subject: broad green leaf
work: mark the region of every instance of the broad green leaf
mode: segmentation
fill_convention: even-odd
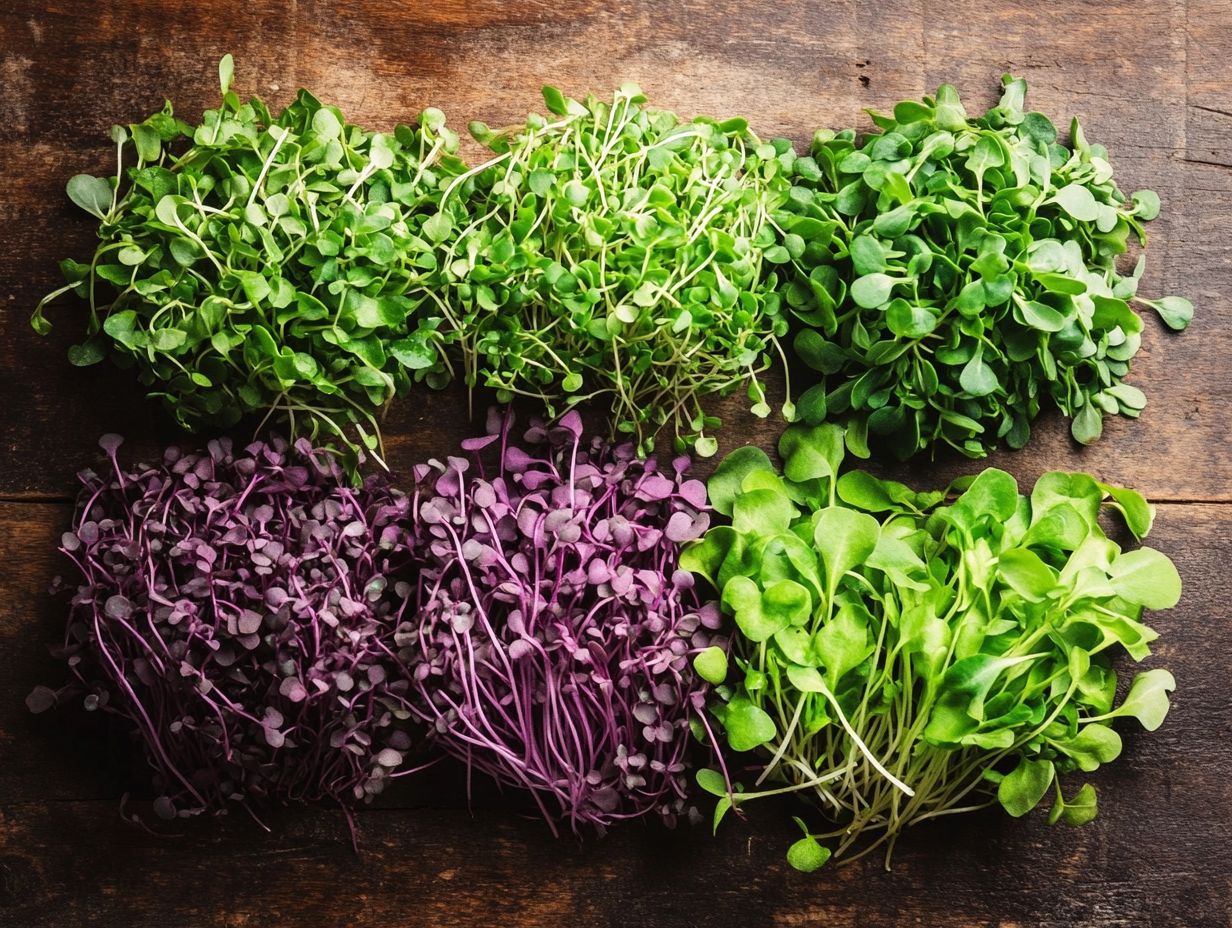
[[[787,853],[787,861],[795,870],[805,873],[811,873],[822,867],[831,857],[831,850],[823,846],[811,835],[806,835],[792,844]]]
[[[710,504],[715,510],[724,515],[731,516],[735,500],[739,496],[744,479],[751,471],[758,470],[773,472],[774,468],[765,452],[756,446],[746,446],[733,451],[722,460],[707,483],[707,487]]]
[[[1050,814],[1050,823],[1054,823],[1058,819],[1065,824],[1072,827],[1079,827],[1093,820],[1097,815],[1097,795],[1094,786],[1088,783],[1083,785],[1075,796],[1064,803],[1056,819]]]
[[[698,675],[707,682],[716,685],[721,684],[726,677],[728,668],[728,659],[724,650],[716,646],[709,646],[693,657],[693,666]]]
[[[1099,214],[1098,205],[1092,193],[1086,186],[1076,183],[1071,183],[1056,191],[1053,197],[1054,201],[1067,213],[1073,218],[1085,222],[1094,222]]]
[[[869,641],[868,628],[863,618],[855,608],[846,606],[817,632],[815,639],[815,647],[824,667],[826,680],[832,693],[838,689],[839,681],[849,672],[864,662],[872,652],[874,647]]]
[[[1114,560],[1107,571],[1117,595],[1126,601],[1152,609],[1166,609],[1175,606],[1181,596],[1181,579],[1172,561],[1159,551],[1148,547],[1123,553]]]
[[[725,797],[728,793],[727,782],[719,771],[708,768],[702,768],[697,771],[695,778],[698,785],[706,792],[719,797]]]
[[[754,489],[743,492],[735,498],[732,510],[732,526],[737,532],[765,536],[786,532],[797,512],[790,499],[783,493],[774,489]]]
[[[1003,552],[998,556],[997,573],[1008,585],[1026,599],[1035,602],[1043,601],[1057,586],[1057,579],[1054,573],[1037,554],[1026,548],[1014,548]]]
[[[1141,302],[1153,308],[1168,327],[1176,331],[1181,331],[1187,328],[1192,320],[1194,312],[1194,307],[1188,299],[1178,296],[1166,296],[1156,300],[1150,300],[1139,298]]]
[[[736,696],[724,707],[721,720],[728,737],[729,746],[733,751],[742,752],[751,750],[772,740],[778,732],[774,722],[767,713],[744,696]]]
[[[112,196],[112,186],[108,180],[84,174],[73,175],[67,183],[66,191],[68,196],[77,206],[101,219],[105,218],[111,206]]]
[[[837,474],[844,456],[843,431],[836,426],[829,423],[810,427],[802,426],[791,426],[784,433],[779,442],[779,452],[784,461],[784,475],[793,482],[802,483],[812,479],[831,478]]]
[[[1056,748],[1074,759],[1082,771],[1091,772],[1097,769],[1101,764],[1113,761],[1120,755],[1122,748],[1122,739],[1110,726],[1096,723],[1084,725],[1074,737],[1064,741],[1054,743]]]
[[[1079,409],[1073,417],[1071,425],[1071,432],[1074,439],[1080,444],[1088,445],[1101,438],[1103,414],[1092,402],[1088,401]]]
[[[999,802],[1012,817],[1022,817],[1037,806],[1051,786],[1055,777],[1055,769],[1052,761],[1023,758],[1015,769],[1005,776],[998,785],[997,796]]]
[[[1170,706],[1168,694],[1176,688],[1175,679],[1169,671],[1158,668],[1136,675],[1124,701],[1111,712],[1106,714],[1105,718],[1135,717],[1147,731],[1156,731],[1164,721]]]
[[[873,308],[881,306],[889,300],[894,286],[897,280],[883,273],[872,273],[856,279],[851,285],[850,292],[852,298],[858,306],[865,308]]]
[[[815,518],[813,538],[825,569],[827,591],[833,595],[843,574],[864,563],[875,548],[880,531],[880,524],[870,515],[842,507],[828,507],[818,512]]]

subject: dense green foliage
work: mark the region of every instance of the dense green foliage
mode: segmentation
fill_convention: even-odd
[[[1140,495],[1076,473],[1048,473],[1024,496],[1011,476],[995,468],[959,481],[948,492],[920,493],[856,470],[840,474],[844,437],[837,425],[791,426],[781,441],[782,472],[756,447],[728,455],[709,482],[710,503],[732,523],[714,528],[682,554],[682,565],[712,583],[734,625],[730,664],[709,654],[698,672],[719,686],[712,710],[731,753],[757,751],[754,784],[737,784],[747,758],[734,758],[741,770],[702,772],[700,784],[720,796],[715,825],[727,810],[759,796],[805,790],[836,825],[832,832],[804,836],[788,857],[803,870],[822,865],[831,851],[817,839],[836,841],[835,853],[886,846],[887,858],[902,827],[997,801],[1013,816],[1024,815],[1054,790],[1051,819],[1079,825],[1095,815],[1095,790],[1087,783],[1068,800],[1061,792],[1061,774],[1091,771],[1118,756],[1122,743],[1110,720],[1131,715],[1150,731],[1163,721],[1175,681],[1165,669],[1138,673],[1119,705],[1112,656],[1122,650],[1140,662],[1157,634],[1141,622],[1143,610],[1170,608],[1180,596],[1180,580],[1169,558],[1148,547],[1124,552],[1099,526],[1101,509],[1116,509],[1138,538],[1149,531],[1154,512]]]
[[[1144,262],[1124,276],[1116,264],[1133,239],[1146,243],[1142,223],[1158,215],[1159,197],[1143,190],[1128,199],[1117,189],[1104,147],[1087,142],[1076,119],[1066,148],[1046,115],[1024,111],[1026,82],[1006,76],[1000,103],[979,119],[969,119],[953,86],[942,85],[934,97],[899,103],[890,115],[872,115],[877,130],[859,139],[854,131],[816,133],[810,156],[793,161],[790,197],[774,219],[794,258],[784,301],[804,327],[795,336],[796,354],[822,377],[797,400],[800,417],[811,425],[829,419],[846,423],[849,447],[864,455],[867,442],[880,443],[902,458],[946,444],[971,457],[982,457],[1002,440],[1015,449],[1025,444],[1042,401],[1049,399],[1072,419],[1072,435],[1084,445],[1099,437],[1104,414],[1137,415],[1146,403],[1141,390],[1122,382],[1139,347],[1142,320],[1129,305],[1135,300],[1154,307],[1170,328],[1183,329],[1194,308],[1179,296],[1153,301],[1135,297]]]
[[[763,273],[764,249],[778,249],[768,219],[778,176],[794,157],[788,143],[760,143],[742,119],[682,121],[672,113],[648,109],[639,88],[625,84],[610,101],[567,99],[550,86],[543,91],[550,117],[532,115],[525,124],[498,131],[474,122],[471,131],[495,156],[452,184],[430,231],[443,248],[442,267],[454,285],[449,296],[451,339],[461,346],[468,382],[496,388],[501,401],[517,395],[536,396],[553,416],[585,399],[610,404],[613,429],[633,436],[645,451],[662,425],[673,429],[678,450],[693,446],[703,456],[714,453],[716,419],[703,413],[700,398],[745,385],[759,415],[769,414],[759,375],[769,364],[787,325],[780,314],[775,275]]]
[[[77,175],[68,184],[69,197],[100,220],[99,245],[90,263],[62,262],[68,285],[43,299],[32,321],[40,333],[50,329],[42,314],[45,303],[69,289],[90,301],[85,342],[69,352],[73,364],[92,364],[107,356],[130,368],[184,427],[231,426],[247,413],[273,413],[298,434],[339,442],[353,453],[377,450],[377,411],[413,379],[448,380],[447,364],[437,350],[439,321],[431,285],[438,265],[429,227],[440,187],[463,168],[453,153],[459,142],[437,110],[425,110],[417,127],[399,126],[391,136],[348,125],[337,108],[323,105],[305,90],[276,117],[256,98],[244,103],[230,89],[230,56],[219,67],[224,101],[194,128],[174,117],[170,104],[141,123],[113,129],[119,166],[112,179]]]

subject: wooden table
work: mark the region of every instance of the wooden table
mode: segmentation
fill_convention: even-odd
[[[778,3],[764,1],[635,3],[366,0],[6,0],[0,22],[0,278],[8,295],[0,330],[0,904],[1,926],[409,926],[413,925],[828,926],[1226,926],[1232,924],[1232,640],[1227,603],[1232,595],[1232,456],[1227,408],[1232,392],[1232,2],[1217,0],[1041,3],[986,0]],[[1199,308],[1189,333],[1175,338],[1150,319],[1133,377],[1152,401],[1139,422],[1111,421],[1099,445],[1079,452],[1056,417],[1046,417],[1031,448],[994,459],[1026,481],[1051,468],[1080,468],[1144,490],[1160,507],[1154,543],[1175,559],[1186,582],[1182,605],[1154,621],[1163,633],[1156,656],[1180,681],[1171,716],[1154,736],[1127,735],[1123,760],[1097,773],[1101,816],[1083,830],[1051,829],[1038,813],[1019,823],[993,810],[920,829],[903,839],[889,874],[873,858],[806,876],[790,871],[781,857],[792,831],[784,806],[757,808],[719,833],[629,826],[600,841],[556,840],[497,796],[480,795],[470,810],[452,774],[411,781],[359,816],[362,848],[353,852],[341,814],[327,809],[279,813],[270,836],[240,818],[195,823],[184,838],[155,837],[121,822],[117,800],[141,775],[122,739],[92,719],[29,717],[21,701],[32,685],[60,678],[45,646],[61,632],[64,609],[44,592],[60,565],[54,546],[68,522],[74,471],[94,461],[98,434],[118,430],[147,452],[175,436],[160,412],[111,366],[71,369],[63,355],[74,336],[71,309],[60,310],[55,334],[39,340],[26,325],[31,305],[57,282],[56,259],[87,254],[93,230],[62,194],[68,175],[110,170],[109,125],[140,119],[168,97],[191,119],[216,98],[215,62],[227,50],[237,59],[237,88],[281,103],[304,84],[363,124],[383,129],[437,104],[459,128],[472,118],[500,126],[539,106],[538,87],[546,81],[576,94],[635,78],[658,104],[690,113],[744,114],[763,135],[807,140],[816,126],[867,125],[863,112],[955,82],[974,112],[992,103],[1003,70],[1028,78],[1033,106],[1062,121],[1079,113],[1091,138],[1108,144],[1124,188],[1154,187],[1163,197],[1144,293],[1184,292]],[[396,466],[448,451],[469,429],[460,391],[405,401],[391,412],[388,433]],[[724,451],[742,441],[774,442],[780,424],[756,422],[729,402]],[[951,460],[900,471],[917,484],[937,484],[974,464]]]

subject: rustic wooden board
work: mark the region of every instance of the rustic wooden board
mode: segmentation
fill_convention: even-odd
[[[478,925],[673,925],[1172,926],[1232,926],[1232,705],[1232,636],[1225,605],[1232,590],[1232,452],[1225,404],[1232,391],[1232,242],[1232,2],[1212,0],[1046,4],[997,0],[779,3],[693,2],[314,0],[8,0],[0,14],[0,277],[6,288],[0,322],[0,732],[0,926]],[[1080,114],[1090,137],[1109,145],[1123,186],[1158,189],[1166,206],[1153,231],[1145,293],[1184,292],[1199,306],[1193,327],[1179,338],[1151,322],[1132,378],[1152,399],[1141,420],[1110,423],[1099,445],[1077,450],[1058,418],[1045,416],[1029,449],[993,458],[1025,483],[1047,469],[1080,468],[1141,489],[1161,503],[1155,543],[1177,560],[1187,587],[1181,606],[1156,621],[1164,634],[1156,660],[1174,670],[1180,686],[1170,720],[1152,737],[1127,736],[1125,758],[1092,778],[1100,790],[1101,818],[1079,831],[984,812],[907,835],[888,875],[873,859],[803,877],[783,865],[790,805],[764,807],[710,839],[700,831],[631,827],[583,845],[555,840],[501,796],[478,794],[471,813],[454,771],[438,770],[404,783],[360,816],[361,850],[356,855],[337,812],[280,813],[269,836],[245,820],[193,823],[186,838],[154,837],[119,820],[118,799],[142,774],[121,733],[82,713],[31,718],[21,703],[32,684],[57,680],[46,646],[62,629],[63,609],[44,593],[59,564],[52,548],[68,521],[73,472],[95,460],[98,434],[120,430],[145,454],[178,436],[124,375],[104,366],[78,371],[63,361],[81,309],[65,302],[52,337],[39,340],[26,325],[30,307],[56,283],[55,261],[87,251],[93,231],[62,195],[69,174],[108,170],[108,126],[142,117],[168,97],[190,118],[215,99],[215,60],[228,50],[237,58],[237,87],[281,104],[300,84],[337,103],[356,121],[383,128],[437,104],[458,128],[474,117],[499,126],[538,106],[543,82],[576,94],[637,79],[657,103],[686,112],[743,113],[762,134],[806,142],[815,126],[863,125],[863,111],[956,82],[972,110],[989,104],[1006,69],[1030,80],[1032,105],[1058,118]],[[451,391],[417,396],[391,409],[385,433],[395,467],[450,451],[469,430],[466,397]],[[753,419],[733,400],[724,402],[723,450],[748,441],[772,446],[782,425]],[[919,485],[938,484],[977,465],[953,459],[889,469]]]

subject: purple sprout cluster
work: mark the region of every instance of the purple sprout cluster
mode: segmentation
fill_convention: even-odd
[[[134,725],[155,775],[157,814],[164,818],[224,811],[235,803],[253,813],[264,803],[334,800],[345,808],[373,797],[401,769],[412,742],[408,734],[410,678],[394,632],[407,603],[396,588],[410,561],[405,526],[409,499],[376,478],[353,490],[333,458],[306,443],[254,443],[237,455],[227,440],[211,442],[205,454],[186,454],[170,448],[159,465],[123,469],[117,461],[118,436],[105,436],[102,443],[111,461],[110,473],[86,472],[73,530],[63,536],[62,549],[79,570],[63,651],[75,680],[58,694],[40,687],[28,698],[32,710],[43,710],[75,693],[89,708],[115,713]]]
[[[399,628],[398,645],[415,658],[413,706],[431,727],[436,746],[503,784],[528,790],[550,824],[562,819],[577,831],[587,825],[600,831],[620,820],[654,814],[669,823],[698,814],[689,804],[690,721],[701,717],[708,687],[693,671],[690,658],[708,645],[722,644],[718,605],[700,600],[690,574],[676,568],[680,546],[704,533],[710,523],[705,488],[701,481],[685,479],[686,457],[661,473],[654,460],[637,459],[631,445],[582,444],[580,417],[571,412],[552,428],[533,423],[520,445],[511,440],[511,419],[489,418],[489,435],[463,443],[470,455],[418,467],[410,521],[418,569],[415,616]]]

